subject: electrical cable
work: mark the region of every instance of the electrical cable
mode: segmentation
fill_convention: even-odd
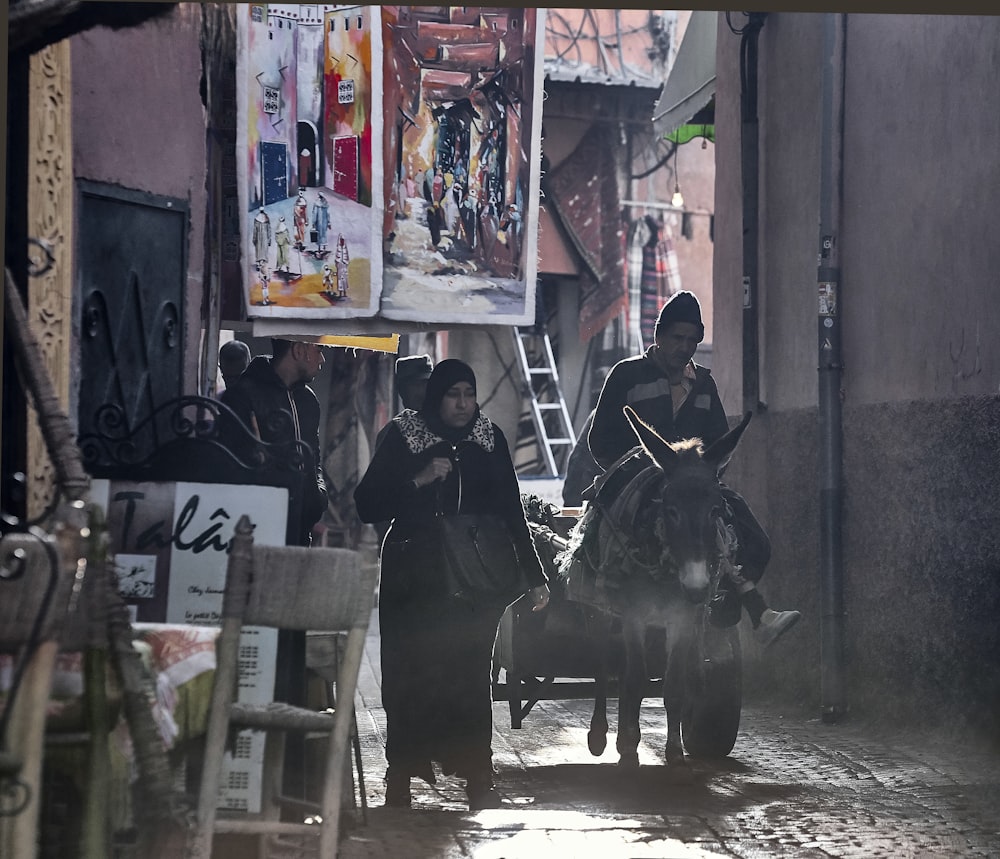
[[[628,178],[632,180],[636,180],[644,178],[655,172],[666,164],[676,150],[678,144],[672,142],[671,148],[661,160],[656,163],[653,167],[640,174],[630,174]]]

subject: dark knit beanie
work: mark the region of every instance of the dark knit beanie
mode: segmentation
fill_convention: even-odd
[[[398,358],[395,364],[395,372],[397,383],[401,385],[413,381],[429,379],[433,369],[433,362],[428,354],[417,355]]]
[[[704,337],[704,326],[702,321],[700,305],[696,296],[688,291],[680,291],[671,296],[661,309],[654,328],[654,341],[670,324],[679,322],[696,324],[700,330],[699,343]]]

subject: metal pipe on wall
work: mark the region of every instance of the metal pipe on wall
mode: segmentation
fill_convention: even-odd
[[[758,218],[759,200],[759,128],[757,108],[758,37],[767,13],[750,12],[747,23],[741,31],[740,62],[741,86],[741,165],[743,196],[743,278],[743,316],[742,335],[743,349],[742,372],[743,412],[757,411],[759,404],[759,319],[758,306],[759,232]]]
[[[846,45],[846,15],[841,13],[824,14],[822,29],[822,76],[818,280],[818,362],[820,475],[821,681],[822,721],[833,722],[842,719],[847,710],[845,655],[845,611],[842,554],[842,511],[843,489],[841,303],[839,248],[843,186],[844,81]]]

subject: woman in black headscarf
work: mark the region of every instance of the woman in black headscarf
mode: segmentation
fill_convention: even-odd
[[[432,372],[421,411],[404,410],[393,419],[354,495],[360,519],[370,523],[393,520],[382,547],[379,607],[383,703],[387,719],[387,805],[410,806],[410,778],[436,782],[431,761],[438,761],[443,772],[465,778],[470,810],[500,806],[493,780],[492,749],[492,653],[498,623],[506,605],[503,600],[466,599],[450,593],[438,516],[453,514],[495,514],[505,522],[515,547],[525,588],[537,611],[548,603],[546,576],[534,551],[507,442],[500,428],[479,411],[474,371],[464,362],[450,359],[439,362]]]

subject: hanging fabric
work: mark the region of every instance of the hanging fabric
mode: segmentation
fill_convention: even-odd
[[[643,348],[652,343],[655,324],[660,309],[670,296],[681,290],[681,281],[676,253],[669,226],[646,215],[645,220],[650,232],[649,238],[643,246],[640,307],[640,324]]]
[[[644,216],[633,221],[629,228],[626,246],[626,272],[628,288],[628,322],[629,342],[628,346],[630,354],[641,354],[645,348],[641,325],[641,302],[643,273],[645,252],[644,247],[651,237],[651,231],[647,220]]]

